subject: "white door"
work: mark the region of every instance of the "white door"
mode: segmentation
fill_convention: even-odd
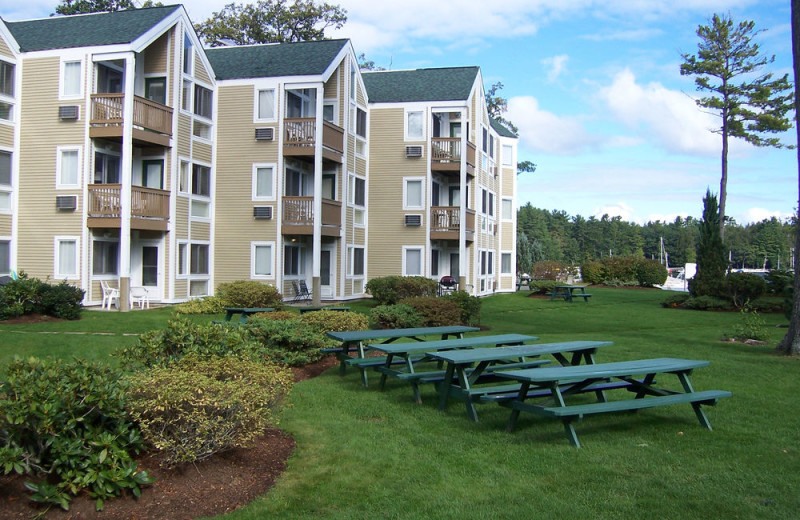
[[[150,300],[159,300],[163,299],[163,270],[162,245],[160,241],[144,241],[140,242],[133,242],[131,250],[131,287],[144,287]]]
[[[321,249],[320,266],[321,290],[321,298],[326,299],[333,299],[335,296],[335,282],[336,278],[335,261],[335,255],[333,250],[329,249]]]

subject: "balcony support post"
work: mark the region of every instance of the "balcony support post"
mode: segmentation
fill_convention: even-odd
[[[459,203],[459,236],[458,240],[459,256],[459,289],[467,291],[468,280],[471,273],[466,272],[468,264],[466,241],[466,223],[468,205],[467,174],[467,154],[463,153],[467,148],[468,133],[465,127],[461,133],[461,147],[459,176],[460,192],[461,195]],[[467,114],[463,108],[461,111],[461,120],[466,121]]]
[[[120,199],[120,239],[119,262],[119,283],[120,293],[118,302],[120,311],[129,311],[129,295],[131,271],[131,222],[133,135],[135,60],[134,54],[130,53],[125,56],[123,112],[123,128],[120,179],[121,184]]]
[[[321,299],[321,250],[322,228],[322,200],[323,146],[323,110],[324,92],[322,86],[316,88],[315,129],[314,158],[313,230],[312,245],[313,256],[312,265],[312,295],[313,305],[319,306]]]

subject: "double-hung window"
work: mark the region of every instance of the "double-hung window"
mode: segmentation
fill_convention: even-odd
[[[512,199],[508,198],[501,198],[501,218],[504,220],[512,220],[513,216],[513,212]]]
[[[347,275],[355,277],[363,276],[365,271],[364,266],[364,262],[365,256],[363,247],[351,246],[350,251],[349,266]]]
[[[57,147],[57,188],[78,188],[80,176],[80,147]]]
[[[94,240],[92,250],[92,272],[94,276],[115,275],[118,273],[119,242],[118,241]]]
[[[193,275],[209,275],[209,248],[208,244],[191,244],[190,249],[190,264],[189,273]]]
[[[11,209],[12,171],[12,152],[0,150],[0,212],[9,212]]]
[[[406,123],[405,140],[410,141],[417,141],[425,139],[424,124],[424,111],[408,111],[406,114]]]
[[[423,209],[424,205],[423,190],[423,178],[404,178],[403,205],[403,209]]]
[[[275,184],[275,166],[272,164],[253,164],[253,170],[252,193],[252,199],[258,201],[275,200],[276,195]]]
[[[15,64],[0,60],[0,120],[12,121],[14,118],[14,94],[15,72]]]
[[[98,151],[95,151],[95,160],[94,177],[93,182],[96,184],[114,184],[119,183],[120,163],[120,157],[118,156]]]
[[[58,280],[65,279],[74,279],[78,278],[78,265],[79,237],[71,237],[55,236],[55,243],[54,278]]]
[[[11,243],[9,239],[0,239],[0,276],[5,275],[9,275],[11,271]]]
[[[304,265],[304,261],[303,248],[296,245],[286,245],[284,248],[284,275],[289,276],[299,276],[303,274],[305,270]]]
[[[423,248],[415,246],[403,246],[402,272],[403,276],[423,276]]]
[[[274,278],[274,242],[251,242],[251,264],[252,268],[251,277],[257,279]]]
[[[207,119],[212,119],[213,92],[211,90],[199,85],[194,85],[194,113],[199,116],[203,117]]]
[[[505,253],[501,253],[501,274],[512,274],[511,270],[512,260],[512,253],[507,253],[503,252]]]
[[[82,63],[79,59],[75,61],[63,61],[61,72],[61,86],[60,93],[62,99],[76,99],[82,97],[83,92],[82,85]]]
[[[256,97],[257,109],[256,119],[260,121],[273,121],[276,119],[275,110],[276,105],[275,98],[275,89],[262,89],[257,91]]]
[[[210,167],[197,164],[193,164],[192,169],[191,192],[192,196],[190,213],[192,217],[205,218],[210,218],[210,195],[211,169]]]

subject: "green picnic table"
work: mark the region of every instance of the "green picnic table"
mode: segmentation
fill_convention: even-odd
[[[303,314],[308,312],[321,311],[319,310],[346,312],[350,311],[350,307],[338,306],[315,306],[313,307],[298,307],[300,314]]]
[[[421,336],[438,335],[444,340],[453,337],[462,338],[464,333],[479,331],[479,328],[458,325],[459,326],[451,326],[369,330],[355,331],[327,332],[328,336],[340,342],[341,346],[336,350],[337,356],[340,361],[340,375],[344,376],[347,366],[357,366],[361,373],[363,387],[368,385],[367,368],[384,364],[386,358],[380,357],[365,357],[364,342],[368,340],[384,340],[381,344],[391,343],[399,339],[406,338],[421,342],[425,341]],[[349,355],[351,351],[355,353],[355,357]]]
[[[421,403],[419,388],[419,382],[430,382],[435,383],[443,380],[447,381],[445,371],[415,371],[415,365],[430,358],[432,354],[438,351],[451,351],[487,346],[520,345],[529,341],[535,341],[539,337],[519,334],[506,334],[502,335],[480,336],[474,337],[412,343],[371,344],[367,347],[387,354],[383,366],[376,366],[375,369],[381,373],[380,389],[383,391],[388,375],[409,382],[412,386],[415,402]],[[396,358],[402,359],[403,363],[394,368]],[[524,368],[527,366],[521,365],[516,368]]]
[[[234,315],[240,314],[239,323],[242,324],[246,323],[248,317],[254,314],[269,312],[273,312],[275,308],[256,308],[234,307],[227,307],[223,309],[226,311],[224,322],[231,322]],[[220,321],[215,323],[221,323]]]
[[[588,299],[593,295],[585,292],[585,286],[571,285],[556,285],[554,288],[552,293],[550,293],[551,301],[555,300],[557,298],[562,298],[566,301],[572,303],[575,298],[583,298],[586,303],[588,303]]]
[[[478,418],[475,403],[479,401],[494,401],[499,402],[512,399],[519,394],[520,383],[488,386],[484,384],[479,385],[475,383],[490,383],[503,375],[507,369],[526,367],[506,364],[509,360],[515,360],[515,365],[529,364],[535,367],[548,362],[543,360],[526,360],[526,358],[536,358],[550,354],[563,366],[578,366],[582,361],[588,364],[594,364],[594,355],[598,348],[614,345],[607,341],[574,341],[568,342],[487,348],[478,348],[471,350],[445,351],[428,354],[431,359],[444,361],[447,365],[443,381],[439,387],[439,409],[444,410],[450,397],[465,402],[467,414],[473,421],[478,422]],[[492,378],[482,378],[487,372],[491,374]],[[592,391],[600,392],[604,389],[595,387]]]
[[[730,392],[718,390],[695,391],[689,379],[692,370],[710,365],[708,361],[704,361],[670,358],[658,358],[602,364],[560,367],[547,367],[530,370],[515,370],[498,373],[498,377],[522,383],[518,395],[514,400],[504,403],[512,409],[507,429],[512,432],[522,411],[542,416],[562,419],[566,435],[574,447],[581,447],[572,422],[587,415],[636,410],[653,407],[684,403],[691,404],[701,426],[711,430],[711,425],[701,405],[715,405],[719,399],[730,397]],[[632,398],[612,401],[607,401],[604,394],[598,395],[599,402],[584,404],[567,404],[564,398],[598,383],[617,379],[625,384],[624,388]],[[684,392],[656,386],[656,374],[676,374]],[[551,400],[537,404],[525,402],[531,387],[547,390]],[[643,375],[643,379],[634,378]]]

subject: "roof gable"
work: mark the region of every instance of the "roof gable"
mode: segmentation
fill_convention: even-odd
[[[490,118],[490,122],[491,126],[500,136],[510,138],[518,138],[518,136],[509,128],[501,122],[493,118]]]
[[[211,48],[205,51],[218,80],[273,77],[322,75],[339,54],[344,46],[348,43],[347,39],[299,42]]]
[[[43,19],[15,22],[6,22],[8,29],[18,43],[22,52],[27,52],[47,50],[131,43],[182,6],[176,5],[168,6],[69,16],[56,16]]]
[[[391,103],[468,100],[479,72],[479,67],[469,67],[435,68],[410,70],[365,72],[362,75],[371,103]]]

